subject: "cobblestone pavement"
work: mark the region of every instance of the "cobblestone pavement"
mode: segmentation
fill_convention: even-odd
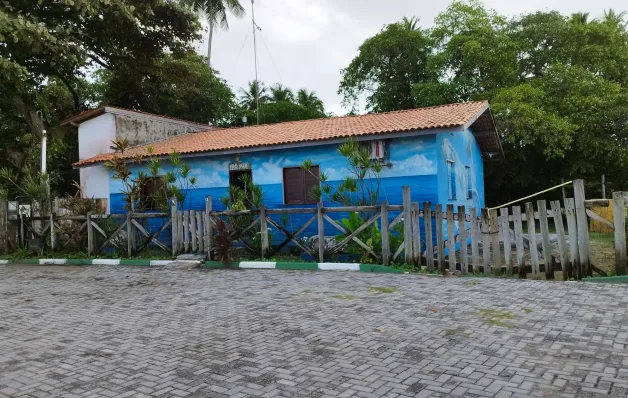
[[[0,266],[0,397],[115,397],[138,396],[175,397],[394,397],[463,396],[471,397],[578,396],[628,396],[628,286],[436,277],[338,272],[199,270],[165,270],[125,267],[78,267]]]

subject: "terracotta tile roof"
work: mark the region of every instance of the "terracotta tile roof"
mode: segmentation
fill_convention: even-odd
[[[103,106],[95,109],[87,110],[61,121],[60,125],[62,126],[74,123],[81,123],[106,113],[116,113],[116,111],[131,112],[141,114],[150,117],[154,117],[174,120],[175,121],[198,125],[204,128],[213,127],[207,124],[199,123],[183,119],[135,110],[117,107],[107,106]]]
[[[183,154],[232,150],[243,148],[264,147],[275,145],[326,140],[377,134],[463,126],[473,121],[488,110],[488,103],[484,101],[461,103],[425,108],[384,113],[318,119],[227,129],[222,129],[186,134],[152,144],[154,155],[167,155],[175,151]],[[113,157],[113,154],[104,154],[77,162],[73,165],[78,167],[105,161]],[[147,154],[146,145],[132,148],[124,152],[124,158],[131,158],[139,154]]]

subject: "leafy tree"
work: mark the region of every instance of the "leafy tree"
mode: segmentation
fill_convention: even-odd
[[[284,86],[280,83],[277,83],[276,85],[270,88],[270,93],[269,100],[273,102],[290,101],[294,101],[294,95],[292,91],[288,88]]]
[[[324,106],[322,100],[319,99],[314,91],[309,91],[306,89],[298,89],[297,95],[296,102],[300,105],[308,109],[320,112],[320,113],[324,113]]]
[[[194,10],[206,19],[209,25],[208,49],[207,54],[207,65],[211,67],[211,59],[213,35],[214,32],[218,26],[224,30],[228,30],[229,28],[227,17],[227,14],[230,13],[237,17],[242,17],[246,12],[238,0],[181,0],[182,4],[191,8]]]
[[[265,103],[260,105],[260,113],[259,124],[279,123],[290,121],[306,120],[327,117],[327,115],[319,110],[310,108],[288,101],[283,101],[279,102],[273,102]],[[244,114],[247,118],[247,124],[252,125],[257,124],[257,114],[255,110],[250,110],[242,109],[240,113],[234,115],[233,126],[241,126],[241,118]]]
[[[360,47],[358,56],[354,58],[348,67],[342,70],[342,79],[338,93],[344,96],[344,106],[354,110],[359,104],[359,99],[363,94],[367,95],[366,109],[376,112],[415,108],[415,103],[412,91],[413,85],[430,81],[433,77],[428,70],[427,64],[432,48],[431,41],[426,32],[419,29],[411,29],[402,22],[389,25],[383,28],[381,32],[365,41]]]
[[[240,88],[240,97],[239,104],[244,108],[250,110],[255,110],[257,107],[257,101],[259,100],[260,104],[267,102],[269,99],[268,90],[264,84],[265,83],[256,80],[249,82],[248,89]]]

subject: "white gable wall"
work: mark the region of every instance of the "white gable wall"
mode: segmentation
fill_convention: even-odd
[[[78,129],[79,149],[79,160],[87,159],[102,154],[114,152],[109,148],[116,136],[116,130],[115,115],[106,113],[97,117],[81,123]],[[109,172],[103,164],[93,166],[80,169],[80,182],[86,197],[109,200]]]

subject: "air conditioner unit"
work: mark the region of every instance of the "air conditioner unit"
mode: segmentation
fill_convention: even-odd
[[[382,160],[386,158],[386,154],[385,141],[381,140],[375,140],[370,142],[371,146],[371,154],[370,158],[373,160]]]

